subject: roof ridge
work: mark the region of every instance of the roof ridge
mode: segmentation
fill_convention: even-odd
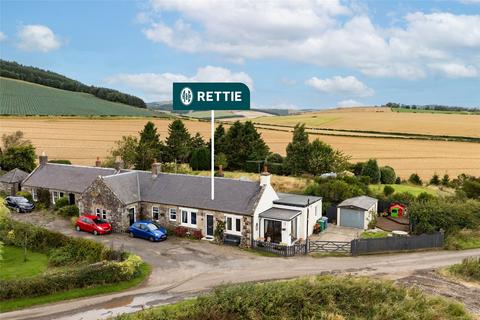
[[[104,167],[89,166],[73,164],[64,164],[47,162],[46,165],[59,166],[70,167],[83,168],[87,168],[105,170],[115,170],[114,168]]]

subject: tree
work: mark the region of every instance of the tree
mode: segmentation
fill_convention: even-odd
[[[225,152],[229,166],[232,170],[239,169],[244,169],[248,161],[265,160],[269,153],[269,149],[259,133],[257,131],[252,122],[248,121],[242,124],[237,120],[229,129],[225,137]]]
[[[215,154],[217,154],[221,153],[226,154],[228,146],[227,147],[226,138],[226,133],[225,129],[221,123],[215,130],[214,134],[215,144]],[[209,141],[209,149],[211,143]]]
[[[381,175],[379,167],[376,159],[369,159],[364,165],[362,169],[362,176],[369,176],[370,178],[370,182],[373,183],[379,183]]]
[[[464,182],[462,187],[461,190],[463,190],[468,198],[475,199],[480,199],[480,181],[476,181],[475,179],[469,179],[465,181]]]
[[[394,170],[393,168],[388,166],[385,166],[380,168],[381,178],[381,183],[384,184],[394,184],[396,179],[396,175]]]
[[[284,162],[287,170],[293,175],[299,175],[303,173],[308,171],[308,156],[310,148],[308,134],[305,130],[305,124],[297,124],[294,128],[292,140],[287,146],[286,151],[286,157]]]
[[[136,148],[135,169],[140,170],[150,170],[153,163],[161,154],[162,148],[162,144],[160,141],[160,136],[157,132],[157,127],[156,129],[154,122],[148,121],[140,133],[140,140]],[[133,146],[134,141],[129,141],[132,145],[129,144],[128,147]]]
[[[190,154],[191,148],[191,136],[184,124],[179,118],[170,123],[168,129],[169,136],[166,139],[166,151],[169,161],[176,161],[185,162],[188,158]]]
[[[409,178],[408,181],[413,184],[418,185],[422,185],[422,181],[418,174],[416,173],[412,173]]]
[[[354,174],[356,176],[360,176],[364,165],[366,163],[362,162],[356,162],[358,163],[353,164],[350,169]]]
[[[113,167],[116,158],[120,157],[123,162],[125,168],[130,168],[134,166],[136,162],[139,157],[137,156],[137,152],[139,148],[139,143],[137,138],[133,136],[123,136],[122,139],[115,142],[116,147],[110,151],[110,155],[104,163],[104,166]]]
[[[35,148],[30,144],[26,144],[28,145],[23,145],[11,147],[3,151],[1,158],[1,166],[4,170],[8,171],[17,168],[29,172],[33,171],[36,165],[36,161]]]
[[[3,147],[5,150],[10,148],[15,147],[26,145],[30,145],[32,143],[28,140],[24,139],[24,133],[19,130],[9,135],[5,134],[2,135],[2,141]]]
[[[209,150],[205,147],[197,149],[193,149],[192,152],[190,160],[190,165],[193,170],[208,170],[210,167],[210,155]]]
[[[345,170],[348,166],[348,157],[338,150],[334,150],[331,146],[323,142],[316,138],[310,145],[308,156],[308,171],[314,175],[318,175],[323,173],[334,172],[340,172]]]
[[[225,169],[228,167],[228,162],[227,157],[224,153],[220,153],[216,155],[214,159],[215,163],[213,164],[218,168],[221,164],[224,170]]]
[[[197,132],[195,136],[192,138],[191,145],[192,150],[204,148],[206,147],[206,144],[203,138],[200,133]]]
[[[450,184],[450,179],[448,174],[444,174],[443,178],[442,176],[441,184],[444,186],[449,186]]]
[[[396,190],[392,187],[388,185],[385,185],[383,191],[384,195],[388,197],[394,193],[395,191]]]
[[[438,174],[435,173],[430,180],[430,184],[433,185],[440,185],[441,182],[439,178]]]

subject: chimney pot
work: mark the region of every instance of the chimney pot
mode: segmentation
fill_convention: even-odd
[[[99,157],[96,158],[95,166],[97,167],[101,167],[101,162]]]
[[[263,186],[270,186],[271,184],[271,175],[268,171],[268,169],[266,165],[264,165],[264,167],[263,171],[260,175],[260,185]]]
[[[114,164],[114,168],[118,171],[121,171],[119,170],[123,169],[123,163],[120,157],[118,156],[117,156]]]
[[[45,151],[43,151],[41,155],[40,157],[39,155],[39,162],[40,166],[43,166],[47,164],[48,162],[48,157],[45,153]]]
[[[223,166],[224,165],[219,165],[219,169],[217,175],[219,177],[224,177]]]

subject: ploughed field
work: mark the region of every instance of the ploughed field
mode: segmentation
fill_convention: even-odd
[[[124,135],[137,135],[147,121],[151,120],[156,124],[162,140],[166,137],[170,120],[154,118],[114,118],[94,119],[47,117],[18,118],[14,117],[0,117],[0,135],[21,129],[36,147],[39,154],[44,151],[49,155],[50,159],[68,159],[77,164],[93,165],[97,156],[104,158],[117,140]],[[451,176],[455,176],[461,173],[480,175],[480,143],[449,141],[405,139],[395,139],[384,137],[317,135],[311,134],[310,139],[318,138],[352,156],[353,162],[366,160],[370,158],[378,158],[380,165],[391,165],[402,178],[407,178],[412,172],[416,172],[424,178],[430,178],[435,172],[441,175],[447,173]],[[262,135],[272,151],[284,155],[286,146],[291,140],[291,130],[280,131],[269,129],[259,129]],[[210,122],[185,121],[186,125],[192,134],[199,132],[206,138],[210,138]],[[470,135],[480,137],[480,116],[466,115],[442,115],[438,116],[459,117],[471,117],[479,123],[465,122],[465,127],[471,128]],[[463,131],[455,131],[449,127],[444,132],[458,135]],[[408,124],[402,124],[405,131],[410,130]],[[284,117],[268,117],[268,119],[280,119]],[[473,133],[475,125],[479,127],[477,132]],[[413,114],[416,116],[425,114]]]

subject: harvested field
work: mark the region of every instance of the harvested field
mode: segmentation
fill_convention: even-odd
[[[382,138],[351,137],[311,135],[311,139],[317,137],[326,142],[352,156],[352,161],[361,161],[371,158],[378,158],[380,165],[391,165],[402,178],[407,178],[412,172],[416,172],[424,178],[429,178],[435,173],[442,174],[447,173],[451,176],[455,176],[461,173],[480,175],[480,144],[476,143],[417,140],[405,140]],[[38,153],[44,151],[53,159],[69,159],[74,163],[88,165],[93,165],[97,156],[105,157],[116,141],[124,135],[134,135],[138,133],[149,119],[135,118],[115,118],[95,119],[42,117],[28,118],[2,117],[0,121],[0,134],[11,133],[17,130],[22,130],[35,145]],[[273,152],[284,154],[286,146],[291,140],[291,133],[261,129],[260,132]],[[186,121],[187,126],[191,133],[200,132],[203,136],[208,138],[210,134],[210,122]],[[150,119],[155,123],[162,138],[165,138],[170,120],[160,119]],[[462,115],[445,115],[451,117],[456,117]]]
[[[388,132],[400,132],[422,134],[462,136],[480,137],[480,115],[456,114],[429,113],[393,112],[388,108],[346,108],[342,109],[337,109],[306,113],[298,115],[256,118],[255,122],[261,123],[283,125],[294,125],[300,122],[305,123],[307,127],[317,127],[335,129],[360,130],[364,130]]]

